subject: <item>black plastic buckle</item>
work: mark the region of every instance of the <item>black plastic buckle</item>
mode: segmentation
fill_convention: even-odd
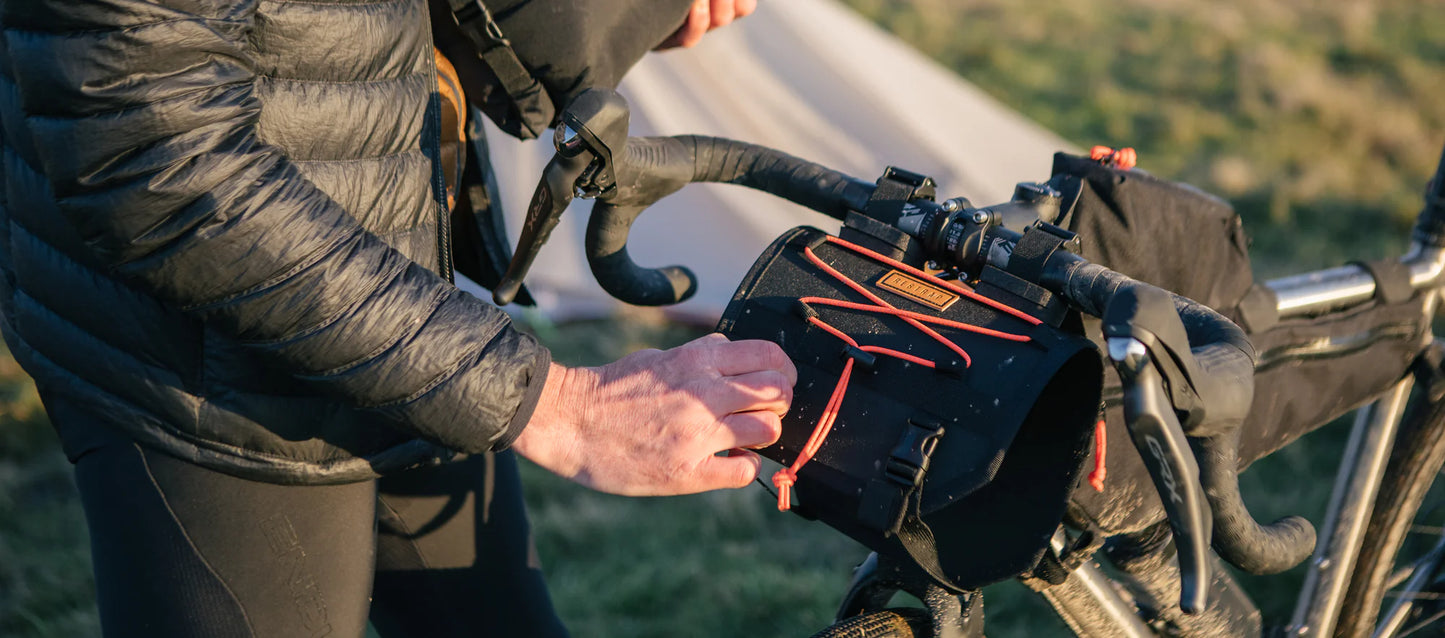
[[[459,25],[468,26],[472,21],[480,19],[483,23],[483,28],[479,30],[493,45],[510,47],[511,43],[504,35],[499,26],[487,8],[482,4],[482,0],[472,0],[472,2],[464,4],[453,1],[453,14]]]
[[[931,177],[890,166],[885,169],[867,203],[863,215],[891,228],[908,209],[917,207],[910,203],[919,200],[934,200],[936,196],[936,184]],[[860,230],[870,232],[866,228]]]
[[[908,427],[899,443],[893,450],[885,467],[885,475],[892,481],[908,488],[917,487],[921,484],[930,464],[931,456],[937,446],[938,440],[944,433],[943,425],[938,421],[924,417],[913,417],[908,420]]]

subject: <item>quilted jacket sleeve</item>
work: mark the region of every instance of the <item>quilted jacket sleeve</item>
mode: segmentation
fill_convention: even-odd
[[[92,248],[124,278],[282,363],[298,377],[356,405],[381,410],[423,438],[460,451],[475,452],[507,445],[529,418],[546,375],[550,355],[532,339],[513,330],[504,312],[456,289],[362,229],[341,207],[306,180],[282,152],[257,140],[259,105],[253,93],[256,78],[247,42],[258,0],[18,0],[2,4],[8,46],[30,134],[61,210]]]

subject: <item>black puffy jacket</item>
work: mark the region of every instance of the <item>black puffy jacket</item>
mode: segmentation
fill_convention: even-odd
[[[452,287],[438,272],[450,272],[442,180],[437,156],[439,112],[426,0],[3,0],[0,4],[0,129],[3,133],[3,190],[0,194],[0,324],[10,349],[39,385],[73,455],[85,435],[63,431],[67,423],[95,422],[155,448],[234,474],[277,482],[343,482],[506,445],[528,420],[546,376],[550,356],[533,339],[514,331],[501,311]]]

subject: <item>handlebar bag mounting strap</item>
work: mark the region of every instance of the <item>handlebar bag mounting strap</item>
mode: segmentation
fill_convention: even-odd
[[[1030,313],[1039,309],[1013,308],[984,288],[977,291],[921,273],[920,264],[899,262],[814,228],[798,227],[782,235],[757,260],[724,313],[718,330],[732,339],[764,339],[779,344],[799,369],[793,403],[778,443],[759,452],[787,467],[806,454],[821,418],[837,413],[824,440],[796,471],[797,513],[823,521],[875,551],[911,565],[944,588],[960,592],[1016,576],[1035,566],[1064,515],[1069,493],[1078,480],[1090,447],[1102,380],[1102,362],[1092,342],[1058,325],[1077,325],[1077,321],[1050,321]]]

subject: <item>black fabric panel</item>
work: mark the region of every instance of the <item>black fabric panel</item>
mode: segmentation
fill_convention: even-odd
[[[479,633],[500,637],[554,638],[568,635],[551,605],[528,522],[515,457],[509,452],[475,455],[462,462],[407,472],[380,480],[376,574],[371,617],[381,636],[463,636]]]
[[[273,78],[354,84],[390,80],[413,75],[430,76],[431,70],[427,60],[432,48],[426,31],[427,11],[425,3],[420,1],[336,0],[313,1],[261,0],[256,10],[264,19],[253,32],[253,63],[258,75]]]
[[[522,61],[545,86],[559,110],[585,89],[597,87],[614,88],[633,65],[681,26],[692,4],[689,0],[486,0],[487,4]]]
[[[90,528],[92,562],[95,573],[97,605],[104,634],[114,638],[165,636],[216,636],[222,638],[251,638],[256,636],[243,606],[226,584],[207,565],[206,558],[195,549],[180,522],[171,514],[163,493],[150,480],[140,450],[132,444],[123,444],[87,455],[77,469],[77,484]]]
[[[126,442],[97,449],[78,459],[77,483],[86,511],[95,563],[97,594],[105,636],[204,636],[263,637],[360,636],[365,628],[373,561],[375,484],[361,483],[339,486],[283,486],[247,481],[205,469]]]
[[[105,635],[123,638],[161,636],[171,637],[274,638],[362,635],[369,612],[382,636],[453,636],[474,635],[554,638],[568,635],[553,611],[529,532],[515,460],[510,454],[476,456],[460,463],[401,473],[384,481],[380,495],[374,481],[335,486],[284,486],[243,480],[145,449],[123,439],[112,439],[77,458],[77,480],[92,539],[98,600]],[[65,411],[57,416],[57,425],[70,429],[85,416]]]
[[[1289,444],[1293,440],[1384,393],[1407,374],[1411,363],[1422,350],[1422,337],[1429,326],[1424,313],[1424,300],[1417,298],[1393,304],[1373,304],[1323,318],[1285,320],[1269,331],[1252,336],[1260,355],[1256,376],[1256,392],[1240,448],[1240,461],[1246,465]]]
[[[15,276],[25,283],[46,282],[46,285],[24,285],[22,294],[57,315],[84,324],[84,331],[133,359],[128,365],[170,369],[191,391],[197,388],[199,380],[195,351],[200,342],[201,322],[178,320],[177,313],[151,297],[87,267],[24,228],[16,227],[12,232],[9,254],[14,261]],[[81,321],[95,313],[98,308],[127,317],[126,321]],[[45,331],[63,332],[68,326],[47,321],[46,325],[33,327]],[[155,339],[156,326],[167,326],[168,339]],[[70,353],[56,352],[52,355],[58,359],[66,358]],[[40,334],[33,334],[37,342],[50,338]],[[91,356],[86,351],[72,353],[79,357]],[[67,335],[58,335],[59,340],[74,339]]]
[[[259,114],[257,130],[260,141],[287,149],[288,158],[296,162],[334,161],[345,162],[396,156],[416,149],[415,141],[422,136],[425,110],[398,112],[395,104],[422,104],[436,89],[435,78],[426,72],[400,78],[353,84],[270,78],[257,78],[254,96],[265,105]],[[368,184],[364,189],[383,189],[385,184]],[[368,135],[357,135],[363,131],[375,133]]]
[[[1085,258],[1134,278],[1156,285],[1214,308],[1233,308],[1253,284],[1246,239],[1240,219],[1226,202],[1187,185],[1158,179],[1138,170],[1125,171],[1103,166],[1096,161],[1060,153],[1055,156],[1053,174],[1065,174],[1080,182],[1083,190],[1073,210],[1057,223],[1079,234]]]
[[[1410,268],[1397,259],[1388,259],[1369,262],[1352,262],[1368,271],[1376,283],[1375,297],[1383,304],[1396,304],[1409,300],[1414,294],[1414,290],[1411,284],[1411,275]]]
[[[1241,301],[1238,307],[1239,325],[1249,333],[1260,333],[1268,330],[1276,325],[1280,319],[1278,308],[1278,297],[1272,290],[1262,284],[1255,284]]]

